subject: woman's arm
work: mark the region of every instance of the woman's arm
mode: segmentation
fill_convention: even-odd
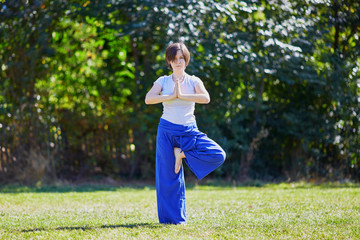
[[[177,95],[179,99],[187,100],[188,101],[192,101],[196,103],[207,104],[210,102],[210,96],[202,82],[199,82],[195,87],[195,94],[185,94],[181,93],[181,89],[179,84],[177,83],[176,83]]]
[[[161,88],[160,84],[156,83],[153,86],[146,95],[145,99],[145,103],[148,104],[155,104],[170,100],[172,100],[176,98],[176,91],[171,95],[160,95],[161,89]]]

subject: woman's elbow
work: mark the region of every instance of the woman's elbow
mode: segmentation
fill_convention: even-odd
[[[149,105],[150,103],[151,105],[149,97],[147,96],[149,95],[146,95],[145,100],[145,104]]]
[[[145,104],[148,105],[155,104],[153,102],[147,99],[145,99]]]
[[[210,103],[210,96],[209,95],[207,96],[206,97],[204,101],[205,105],[206,104]]]

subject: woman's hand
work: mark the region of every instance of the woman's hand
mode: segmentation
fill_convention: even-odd
[[[177,98],[178,98],[178,84],[176,81],[175,84],[174,90],[172,95],[172,99],[169,100],[173,100]]]
[[[176,96],[176,98],[181,98],[182,95],[179,81],[176,81],[175,84],[175,88],[174,92]]]

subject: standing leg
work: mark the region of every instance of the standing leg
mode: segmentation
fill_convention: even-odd
[[[183,169],[177,174],[175,174],[174,169],[175,160],[174,153],[174,144],[170,133],[163,130],[159,126],[157,137],[156,160],[156,180],[157,200],[159,223],[180,224],[186,222],[185,186]]]
[[[220,166],[224,162],[226,157],[226,153],[224,151],[216,142],[209,138],[204,134],[198,137],[195,144],[195,147],[191,150],[185,152],[186,162],[189,167],[200,180]]]

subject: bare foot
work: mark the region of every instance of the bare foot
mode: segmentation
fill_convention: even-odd
[[[178,174],[181,168],[182,160],[185,157],[184,152],[181,152],[181,149],[176,147],[174,148],[175,162],[175,173]]]

